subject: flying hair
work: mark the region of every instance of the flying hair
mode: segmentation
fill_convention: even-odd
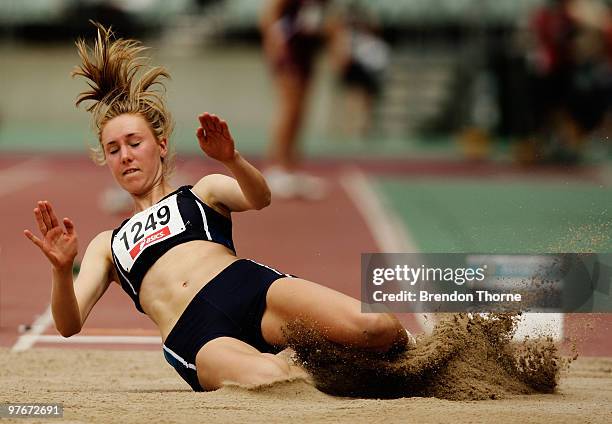
[[[72,76],[84,77],[90,89],[82,92],[78,95],[75,104],[78,108],[82,102],[90,102],[85,109],[92,114],[92,123],[98,135],[98,145],[90,147],[92,159],[99,164],[104,164],[106,159],[102,145],[101,132],[107,122],[117,116],[124,114],[140,114],[147,122],[152,132],[158,140],[170,137],[174,124],[166,105],[164,79],[171,77],[164,67],[149,65],[149,58],[141,54],[149,49],[136,40],[117,38],[110,27],[106,28],[99,23],[90,21],[97,29],[97,34],[93,47],[89,47],[84,39],[77,39],[76,45],[81,62],[72,72]],[[168,176],[171,171],[174,155],[170,152],[163,161],[164,175]]]

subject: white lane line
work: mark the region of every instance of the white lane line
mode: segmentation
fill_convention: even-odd
[[[42,334],[49,326],[53,321],[51,313],[51,305],[48,305],[44,312],[37,318],[26,333],[21,335],[11,350],[13,352],[21,352],[27,350],[33,346],[41,336]]]
[[[418,253],[416,243],[401,220],[390,206],[385,204],[385,200],[375,191],[365,174],[356,167],[340,175],[340,184],[346,192],[363,218],[381,253]],[[433,318],[421,313],[414,313],[413,316],[424,332],[431,333],[436,322]]]
[[[376,192],[363,172],[356,168],[344,173],[340,178],[340,183],[349,196],[364,219],[381,252],[388,253],[417,253],[416,245],[412,238],[407,231],[401,220]]]
[[[378,245],[380,251],[384,253],[419,253],[416,245],[402,221],[375,191],[364,173],[357,169],[352,169],[341,176],[340,180],[341,184],[361,214]],[[528,337],[535,337],[547,335],[558,341],[563,339],[564,323],[564,314],[554,313],[524,313],[519,322],[514,336],[514,340],[522,340]],[[414,317],[424,332],[431,333],[436,323],[435,314],[414,313]]]
[[[36,319],[27,332],[21,335],[11,350],[13,352],[20,352],[25,351],[31,348],[37,343],[77,344],[152,344],[161,345],[161,337],[157,336],[128,336],[106,335],[87,336],[83,335],[77,335],[67,338],[57,335],[47,335],[43,334],[53,321],[51,311],[51,307],[49,304],[47,309]]]
[[[2,196],[21,189],[44,179],[48,176],[48,172],[43,168],[44,161],[38,158],[33,158],[21,162],[4,169],[0,170],[0,196]]]
[[[162,342],[161,337],[155,336],[93,336],[77,335],[67,338],[57,335],[40,335],[36,337],[35,343],[76,344],[150,344],[161,345]],[[33,336],[28,334],[21,337],[29,338]]]

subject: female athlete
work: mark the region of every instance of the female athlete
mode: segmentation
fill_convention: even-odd
[[[113,230],[103,231],[90,242],[83,257],[78,278],[73,282],[72,267],[78,251],[75,224],[68,218],[59,221],[50,201],[39,201],[34,211],[41,237],[25,229],[24,234],[39,248],[52,265],[52,313],[57,331],[66,338],[79,333],[93,307],[113,282],[118,283],[134,302],[137,309],[147,315],[160,330],[165,358],[195,391],[220,388],[224,383],[259,384],[290,378],[305,372],[277,353],[287,344],[283,328],[297,318],[305,321],[333,342],[383,352],[396,344],[405,344],[410,337],[393,315],[362,313],[357,300],[315,283],[286,274],[251,260],[237,257],[232,238],[231,213],[264,208],[270,204],[271,195],[264,178],[238,151],[225,121],[212,114],[200,114],[196,136],[202,151],[209,157],[222,163],[233,177],[217,174],[204,176],[192,186],[172,187],[168,181],[172,160],[169,138],[173,124],[166,107],[161,80],[168,75],[164,68],[147,66],[140,54],[144,49],[138,41],[115,38],[110,30],[97,24],[98,34],[92,50],[81,40],[76,43],[82,62],[73,73],[87,79],[91,89],[79,94],[76,105],[88,100],[98,134],[97,158],[107,165],[118,185],[130,194],[134,202],[135,214]]]

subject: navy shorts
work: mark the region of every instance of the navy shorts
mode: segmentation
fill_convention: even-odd
[[[204,390],[198,380],[195,359],[197,354],[204,344],[218,337],[230,337],[238,339],[256,348],[261,352],[276,353],[281,350],[268,344],[264,339],[261,330],[261,322],[266,306],[266,294],[272,283],[278,279],[291,276],[247,259],[240,259],[226,267],[200,290],[186,308],[166,339],[163,348],[164,355],[167,361],[196,392]]]

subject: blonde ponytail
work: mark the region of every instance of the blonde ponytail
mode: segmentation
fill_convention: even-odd
[[[147,50],[139,41],[133,40],[116,39],[110,27],[106,29],[101,24],[91,21],[97,28],[97,35],[93,48],[89,48],[82,38],[75,43],[82,63],[72,71],[72,76],[80,76],[86,79],[90,89],[82,92],[78,96],[75,104],[77,108],[82,102],[93,102],[87,106],[86,110],[92,113],[92,123],[98,134],[98,145],[91,147],[91,156],[97,164],[105,164],[105,156],[100,137],[104,125],[114,117],[124,114],[139,114],[146,120],[157,140],[170,137],[174,124],[165,102],[165,87],[162,80],[170,77],[166,69],[162,67],[150,67],[148,58],[140,55]],[[163,161],[164,176],[168,176],[172,171],[174,155],[170,152]]]

